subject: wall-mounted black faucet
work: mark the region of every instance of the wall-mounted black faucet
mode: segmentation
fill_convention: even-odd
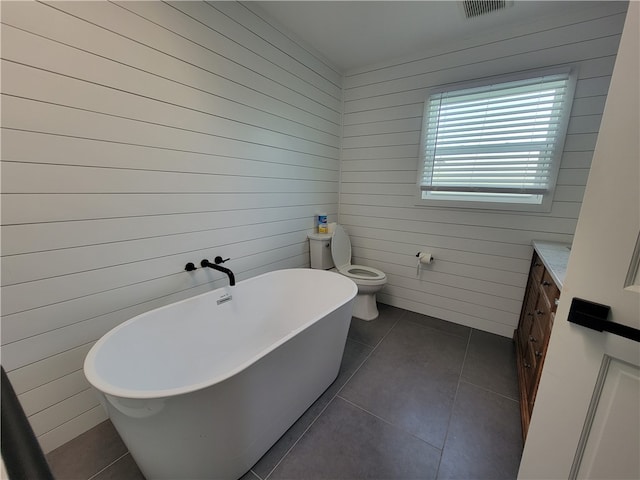
[[[219,264],[223,263],[229,260],[229,258],[223,260],[221,256],[217,256],[214,260],[215,263],[210,263],[207,259],[203,259],[200,263],[202,267],[208,267],[224,273],[229,277],[230,286],[235,286],[235,277],[233,273],[230,269],[220,266]]]

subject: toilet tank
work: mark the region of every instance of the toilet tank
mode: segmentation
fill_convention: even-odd
[[[330,234],[309,233],[308,236],[310,244],[310,264],[312,269],[320,269],[327,270],[333,268],[334,266],[331,253],[331,241],[332,235]]]

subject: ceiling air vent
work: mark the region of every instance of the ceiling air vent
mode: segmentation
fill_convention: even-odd
[[[462,0],[462,6],[467,18],[475,17],[506,8],[513,5],[513,0]]]

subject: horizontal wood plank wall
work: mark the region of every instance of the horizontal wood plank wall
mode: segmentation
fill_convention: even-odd
[[[505,336],[511,336],[517,324],[532,252],[531,239],[572,242],[625,14],[626,4],[612,3],[598,8],[579,7],[573,16],[504,28],[484,38],[437,46],[428,52],[389,63],[347,72],[344,81],[344,131],[339,219],[349,232],[353,246],[354,262],[377,267],[386,272],[389,282],[379,295],[379,301]],[[575,65],[579,71],[579,78],[552,211],[546,214],[430,208],[415,205],[419,142],[424,102],[429,88],[479,78],[565,64]],[[417,251],[430,251],[436,260],[416,277]]]
[[[84,356],[100,335],[136,314],[225,285],[227,277],[214,271],[184,272],[184,264],[219,255],[232,258],[228,265],[240,280],[274,269],[309,266],[306,232],[312,229],[314,215],[320,209],[337,220],[343,76],[313,52],[264,19],[256,8],[241,3],[169,2],[7,2],[2,7],[2,362],[45,451],[50,451],[106,418],[82,372]]]

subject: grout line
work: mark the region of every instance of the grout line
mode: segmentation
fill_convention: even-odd
[[[430,330],[435,333],[442,334],[451,337],[459,338],[460,339],[464,339],[464,336],[467,336],[467,342],[469,339],[471,334],[472,328],[468,327],[469,331],[464,335],[444,330],[431,325],[426,324],[419,321],[407,319],[406,321],[413,324]],[[466,350],[465,352],[465,358],[466,356]],[[433,318],[438,318],[434,317],[430,317]]]
[[[250,469],[249,472],[258,479],[261,480],[263,480],[262,477],[261,477],[252,469]]]
[[[92,480],[100,474],[108,469],[126,456],[130,454],[128,450],[127,452],[122,455],[94,474],[89,477],[88,480]]]
[[[337,395],[337,399],[338,398],[348,403],[359,410],[379,420],[393,428],[405,434],[410,436],[432,448],[437,449],[442,455],[443,447],[439,447],[433,444],[411,432],[405,429],[401,426],[394,423],[368,410],[346,398],[341,396]]]
[[[366,347],[372,350],[376,347],[369,344],[363,342],[349,337],[347,337],[347,341],[348,340],[361,346]]]
[[[449,434],[449,430],[453,416],[455,408],[460,385],[462,381],[462,373],[464,369],[468,355],[470,344],[471,338],[473,333],[473,329],[471,329],[468,336],[467,340],[467,344],[463,361],[460,370],[458,377],[458,381],[456,386],[456,390],[452,402],[446,431],[436,472],[436,478],[438,478],[440,468],[442,459],[447,442]]]
[[[478,384],[474,383],[468,379],[461,377],[459,383],[465,383],[480,389],[488,393],[490,393],[519,404],[519,399],[511,397],[502,393],[495,391]]]

